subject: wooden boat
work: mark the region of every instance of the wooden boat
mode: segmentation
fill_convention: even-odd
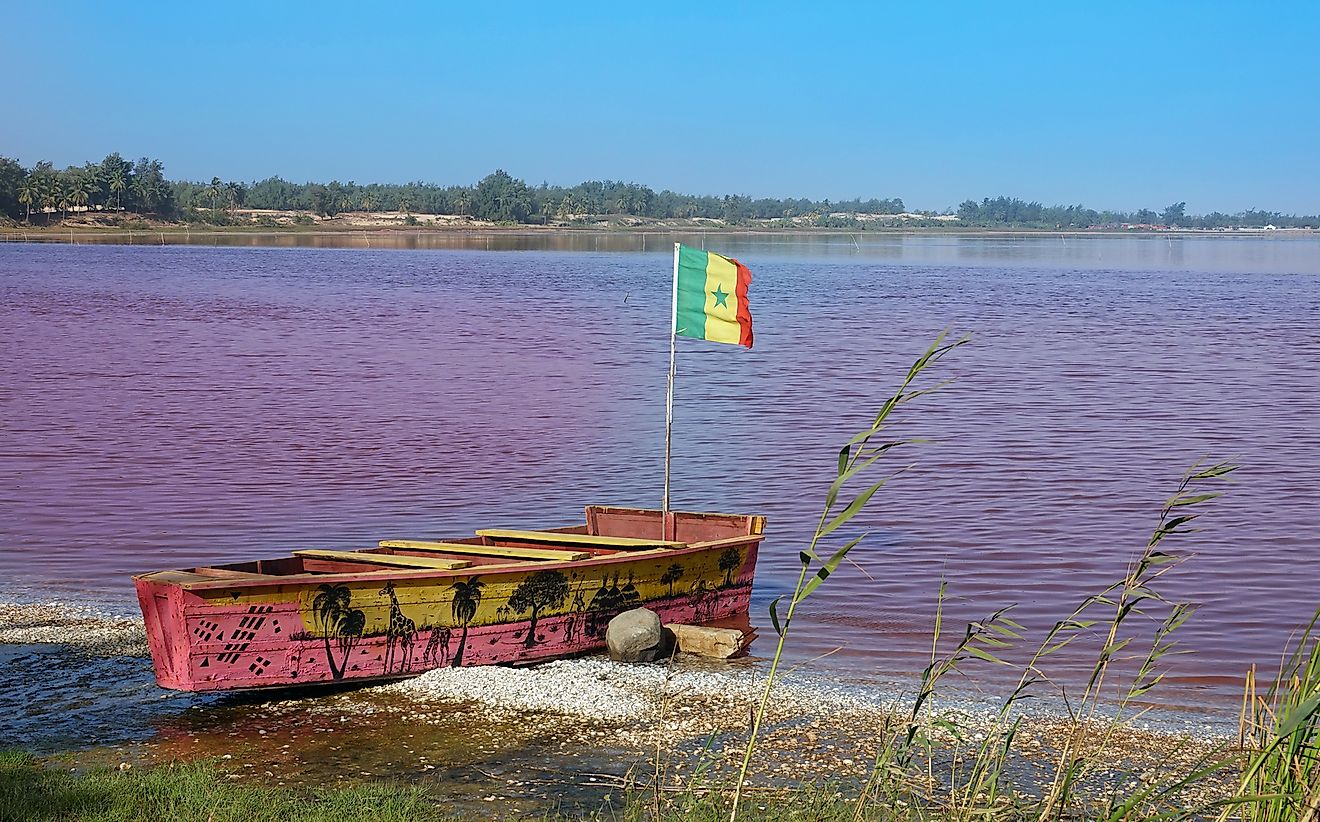
[[[619,612],[645,604],[667,621],[704,624],[747,615],[757,552],[764,527],[764,517],[588,506],[584,524],[541,530],[488,529],[455,539],[384,540],[375,548],[360,551],[300,550],[282,558],[143,574],[134,576],[158,683],[167,688],[191,691],[231,690],[327,682],[400,678],[438,667],[531,662],[602,649],[606,623]]]

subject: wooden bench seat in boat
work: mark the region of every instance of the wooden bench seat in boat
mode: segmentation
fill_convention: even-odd
[[[424,557],[402,556],[387,554],[330,550],[309,549],[292,551],[293,555],[307,559],[314,559],[345,562],[354,562],[383,565],[404,568],[411,568],[445,570],[454,570],[469,567],[472,563],[468,561]]]
[[[480,556],[527,560],[548,561],[574,561],[591,558],[591,552],[541,548],[536,548],[413,540],[383,540],[379,542],[379,547],[406,550],[466,554]]]
[[[476,535],[484,538],[620,550],[663,549],[678,549],[687,547],[687,543],[665,540],[603,536],[566,532],[542,531],[507,529],[483,529],[475,531]]]
[[[155,572],[149,576],[156,582],[186,585],[201,583],[222,583],[228,580],[268,580],[278,578],[271,575],[231,571],[219,576],[211,572],[219,569],[205,569],[209,573],[199,573],[188,571],[165,571]]]
[[[261,573],[203,566],[194,568],[192,573],[205,577],[215,579],[268,579],[273,575]]]

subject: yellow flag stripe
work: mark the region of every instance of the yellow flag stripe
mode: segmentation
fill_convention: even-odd
[[[708,256],[705,293],[705,339],[722,343],[739,344],[741,330],[737,319],[737,268],[732,262],[721,256],[712,253]]]

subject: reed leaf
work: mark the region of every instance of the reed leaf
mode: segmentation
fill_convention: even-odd
[[[815,573],[802,589],[798,596],[799,600],[804,599],[817,589],[838,567],[852,549],[862,542],[868,534],[864,534],[851,540],[836,551],[822,563]]]
[[[768,706],[794,613],[798,605],[831,575],[864,537],[855,537],[822,561],[816,549],[820,541],[859,515],[871,499],[894,475],[874,482],[852,498],[842,511],[835,511],[839,496],[848,482],[862,476],[882,458],[898,448],[924,443],[917,439],[901,439],[870,446],[871,440],[887,430],[890,414],[900,405],[938,390],[948,383],[915,388],[912,383],[928,368],[937,363],[950,352],[971,340],[965,335],[949,343],[946,330],[912,363],[897,390],[884,401],[870,426],[852,437],[836,452],[836,477],[827,490],[824,506],[809,546],[799,554],[802,560],[799,577],[782,618],[777,611],[782,597],[772,602],[771,619],[778,635],[778,641],[758,707],[754,714],[732,799],[729,822],[736,822],[740,807],[743,786]]]
[[[875,483],[854,498],[844,510],[833,518],[824,526],[817,531],[816,539],[824,538],[854,518],[864,507],[874,494],[887,484],[888,478]]]

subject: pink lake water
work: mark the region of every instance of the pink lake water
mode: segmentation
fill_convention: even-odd
[[[1229,705],[1248,663],[1275,664],[1288,635],[1320,607],[1320,240],[1251,238],[733,237],[707,239],[753,268],[754,351],[680,339],[674,434],[674,506],[765,514],[770,519],[752,613],[768,652],[767,602],[792,589],[799,551],[814,525],[839,445],[869,420],[914,357],[945,327],[974,334],[939,370],[957,382],[905,411],[900,433],[937,439],[894,463],[915,465],[879,494],[856,526],[872,535],[795,621],[790,655],[828,673],[861,681],[906,676],[924,666],[938,581],[947,579],[952,622],[1016,602],[1019,620],[1040,629],[1125,571],[1185,468],[1198,459],[1229,459],[1242,466],[1228,494],[1207,507],[1202,530],[1173,546],[1197,555],[1166,582],[1166,593],[1197,603],[1165,691],[1181,704]],[[135,608],[128,573],[268,556],[300,548],[360,549],[386,537],[467,533],[477,527],[571,524],[586,503],[659,506],[669,305],[669,239],[610,238],[599,252],[587,238],[499,238],[432,241],[437,250],[0,244],[0,591]],[[1081,655],[1058,664],[1066,677],[1085,664]]]

